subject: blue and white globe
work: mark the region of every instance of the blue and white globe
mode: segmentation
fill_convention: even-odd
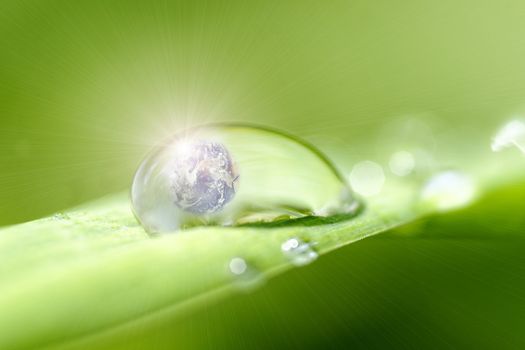
[[[235,197],[236,186],[239,176],[236,171],[232,158],[225,146],[220,143],[212,141],[194,141],[182,140],[176,147],[170,175],[170,187],[173,203],[182,210],[195,214],[205,214],[218,212]]]

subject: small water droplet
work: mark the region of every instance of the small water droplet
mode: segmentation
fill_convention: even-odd
[[[228,268],[231,274],[235,277],[234,284],[237,287],[244,290],[249,290],[254,288],[260,285],[264,282],[264,275],[256,268],[248,263],[244,258],[240,257],[235,257],[230,260],[228,264]]]
[[[465,174],[458,171],[450,171],[452,170],[439,173],[430,178],[423,188],[421,195],[423,204],[440,211],[446,211],[463,207],[469,204],[474,198],[476,194],[476,188],[471,178]]]
[[[231,272],[235,275],[240,275],[246,272],[247,266],[247,264],[245,260],[239,257],[234,257],[236,258],[231,259],[229,264],[229,268]]]
[[[518,148],[521,152],[525,153],[525,122],[518,120],[512,120],[504,125],[496,134],[492,142],[491,147],[494,152],[497,152],[509,147],[514,146]]]
[[[70,218],[67,214],[63,213],[55,213],[52,217],[53,220],[69,220]]]
[[[318,256],[317,252],[312,249],[311,244],[304,242],[297,237],[293,237],[283,242],[281,246],[281,250],[286,257],[290,259],[293,264],[297,266],[302,266],[310,263],[315,260]]]
[[[401,177],[406,176],[412,173],[415,167],[415,158],[413,154],[407,151],[398,151],[393,154],[390,158],[389,165],[391,172],[396,175]]]
[[[383,187],[385,181],[385,177],[383,169],[380,165],[371,161],[367,160],[357,163],[353,168],[349,177],[350,183],[354,191],[362,195],[367,197],[376,195],[380,193]]]

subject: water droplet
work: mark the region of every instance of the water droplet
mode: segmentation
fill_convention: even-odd
[[[188,130],[178,134],[152,151],[141,164],[135,175],[131,191],[132,203],[136,217],[149,233],[171,232],[184,228],[202,225],[227,225],[267,221],[286,215],[292,218],[314,215],[324,216],[355,212],[358,206],[345,180],[327,158],[317,149],[305,142],[292,136],[268,129],[243,125],[214,124]]]
[[[377,163],[367,160],[359,163],[354,166],[350,174],[350,184],[355,191],[364,196],[373,196],[379,194],[381,191],[385,181],[385,176],[382,167]]]
[[[444,171],[433,176],[425,185],[422,192],[421,197],[424,204],[425,205],[440,211],[446,211],[463,207],[470,203],[474,198],[476,193],[476,189],[472,180],[467,175],[457,171]]]
[[[492,142],[491,147],[493,151],[497,152],[509,147],[514,146],[518,148],[521,152],[525,153],[525,122],[518,120],[512,120],[504,125],[497,133]]]
[[[388,168],[392,174],[402,177],[410,175],[414,177],[425,178],[439,170],[437,162],[435,158],[437,154],[436,151],[437,140],[434,130],[442,130],[441,119],[434,116],[428,113],[421,113],[416,115],[409,115],[402,117],[393,119],[384,125],[377,138],[377,146],[375,154],[390,154],[388,161]]]
[[[398,176],[406,176],[412,173],[414,169],[415,165],[415,158],[413,154],[407,151],[397,151],[390,157],[389,166],[392,173]]]
[[[231,272],[235,275],[240,275],[246,272],[247,266],[247,264],[245,260],[239,257],[234,257],[236,258],[231,259],[229,264],[229,268]]]
[[[282,253],[289,258],[294,265],[299,266],[306,265],[318,258],[318,254],[312,248],[310,244],[304,242],[296,237],[286,240],[281,246]]]
[[[264,282],[264,275],[257,269],[248,263],[244,258],[238,257],[234,257],[229,261],[228,268],[231,274],[235,277],[234,284],[237,288],[245,290],[249,290],[260,285]]]
[[[67,220],[71,218],[66,214],[64,213],[55,213],[52,217],[53,220]]]

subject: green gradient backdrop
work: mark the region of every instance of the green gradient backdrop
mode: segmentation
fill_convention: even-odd
[[[187,125],[218,120],[254,121],[283,128],[310,139],[326,149],[336,148],[343,167],[353,158],[359,159],[371,155],[372,149],[361,146],[385,120],[409,114],[430,114],[442,124],[468,125],[472,128],[491,130],[510,114],[521,110],[525,91],[525,31],[523,23],[525,4],[521,1],[378,1],[249,1],[53,1],[3,0],[0,9],[0,224],[8,224],[38,217],[128,186],[133,172],[143,154],[164,136]]]

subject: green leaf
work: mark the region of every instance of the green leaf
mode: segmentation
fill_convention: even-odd
[[[203,300],[226,295],[239,289],[250,288],[271,277],[293,267],[293,262],[281,250],[281,244],[293,236],[310,243],[320,255],[342,246],[401,225],[433,212],[436,208],[420,203],[420,185],[400,181],[390,183],[380,195],[367,201],[364,211],[354,219],[335,221],[316,219],[305,222],[291,222],[275,227],[240,227],[234,228],[206,227],[150,238],[136,222],[130,209],[128,195],[120,194],[105,198],[80,208],[39,220],[0,230],[0,253],[2,257],[0,268],[0,329],[4,330],[0,339],[0,348],[28,348],[73,343],[85,337],[93,336],[130,322],[167,310],[180,314],[200,305]],[[248,265],[247,273],[238,276],[230,272],[229,263],[233,257],[241,257]],[[485,178],[477,178],[477,183],[486,190],[496,188],[502,179],[494,178],[487,170]],[[504,183],[510,181],[513,173],[507,172]],[[31,332],[27,332],[28,320],[31,320]]]
[[[305,241],[315,242],[315,249],[322,253],[388,229],[413,219],[416,214],[411,208],[413,191],[405,191],[391,197],[394,203],[384,200],[370,203],[364,213],[355,219],[316,226],[288,226],[277,228],[246,227],[242,228],[222,228],[212,227],[189,230],[182,233],[151,238],[137,225],[130,210],[127,195],[116,195],[96,202],[85,207],[44,219],[1,230],[0,251],[3,258],[0,273],[1,288],[0,309],[0,328],[6,330],[0,338],[0,348],[28,347],[65,341],[101,331],[160,310],[197,302],[203,296],[218,293],[226,293],[245,284],[229,271],[228,264],[233,257],[241,257],[258,273],[256,279],[265,279],[293,266],[281,250],[281,244],[290,237],[298,237]],[[27,336],[27,317],[31,317],[32,331]]]

